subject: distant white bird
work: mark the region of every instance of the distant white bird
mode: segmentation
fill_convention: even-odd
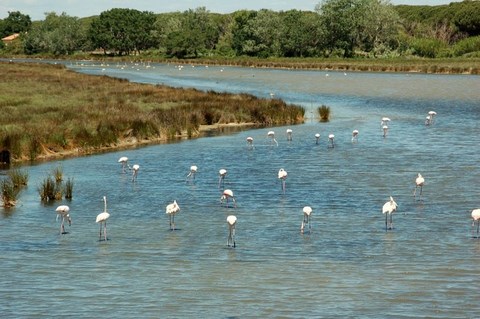
[[[431,120],[431,124],[434,124],[434,118],[437,114],[436,112],[432,110],[433,111],[429,111],[428,114],[429,115]]]
[[[272,144],[275,143],[278,147],[278,143],[275,138],[275,132],[273,131],[269,131],[267,134],[268,137],[271,138],[272,142]]]
[[[249,148],[254,148],[253,141],[253,137],[250,137],[250,136],[246,138],[247,144],[247,146],[251,147]]]
[[[420,192],[419,196],[423,195],[422,194],[423,188],[425,181],[424,177],[419,173],[418,174],[415,180],[415,187],[414,191],[413,196],[416,197],[416,192],[418,187],[420,187]]]
[[[278,179],[280,179],[282,184],[281,183],[283,193],[285,193],[286,189],[286,185],[287,171],[286,171],[282,168],[281,168],[278,173]]]
[[[166,214],[169,215],[170,221],[170,230],[175,230],[175,225],[174,218],[176,214],[180,211],[180,208],[175,199],[174,202],[166,206]]]
[[[334,136],[335,138],[334,134],[329,134],[328,138],[330,143],[329,147],[334,148],[335,144],[334,143]]]
[[[432,118],[429,114],[428,116],[426,116],[425,122],[425,126],[428,126],[432,124]]]
[[[384,125],[388,125],[388,124],[391,120],[391,119],[387,117],[383,117],[381,120],[381,127],[386,126]]]
[[[319,144],[320,134],[318,133],[315,134],[316,144]]]
[[[71,218],[69,214],[70,209],[69,206],[65,205],[61,205],[56,208],[57,217],[56,219],[58,222],[58,219],[61,215],[62,219],[62,220],[60,228],[60,234],[66,234],[64,223],[65,223],[65,219],[67,219],[70,227],[71,225]]]
[[[311,226],[310,219],[313,209],[309,206],[305,206],[303,209],[303,220],[301,226],[301,232],[303,235],[305,226],[308,224],[309,231],[311,230]]]
[[[227,174],[227,170],[222,168],[222,169],[219,170],[219,189],[223,184],[224,186],[224,181]]]
[[[227,240],[227,246],[229,246],[230,248],[231,244],[234,248],[236,247],[235,238],[235,230],[237,219],[237,217],[233,215],[229,215],[227,218],[227,223],[229,231],[228,237]]]
[[[122,172],[125,173],[126,173],[126,169],[128,168],[128,157],[127,157],[123,156],[125,157],[120,157],[120,160],[119,158],[118,163],[121,163],[122,168]]]
[[[287,137],[287,141],[292,141],[292,133],[293,133],[292,129],[287,129],[286,131]]]
[[[356,142],[358,141],[358,137],[359,131],[355,129],[355,130],[352,131],[352,142]]]
[[[107,220],[110,216],[110,215],[107,211],[107,203],[106,196],[103,196],[104,204],[104,211],[96,216],[96,223],[99,223],[100,225],[99,240],[103,239],[102,238],[102,227],[103,225],[104,233],[104,240],[107,241]]]
[[[230,189],[225,189],[222,194],[220,200],[223,205],[223,201],[226,201],[226,207],[228,207],[229,198],[230,199],[231,199],[233,203],[235,208],[236,208],[236,201],[232,190]]]
[[[393,196],[390,196],[390,200],[385,203],[382,208],[382,212],[385,216],[385,227],[386,231],[389,229],[393,229],[393,219],[392,215],[396,210],[398,206],[397,204],[392,197]],[[389,220],[388,222],[388,218],[389,216]]]
[[[477,236],[476,235],[477,239],[479,237],[480,219],[480,209],[476,209],[472,210],[471,214],[473,222],[472,223],[472,237],[474,237],[474,233],[475,223],[477,223],[477,232],[476,230]]]
[[[385,138],[387,136],[388,130],[389,129],[387,125],[385,125],[382,127],[383,131],[383,137]]]
[[[195,180],[195,176],[197,172],[198,168],[196,165],[192,165],[190,168],[190,171],[188,175],[187,176],[187,180],[190,179],[194,181]]]
[[[138,164],[134,164],[132,167],[133,172],[132,175],[132,180],[134,183],[137,179],[138,173],[140,166]]]

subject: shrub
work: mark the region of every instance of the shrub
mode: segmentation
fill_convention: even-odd
[[[446,47],[445,43],[437,39],[416,38],[410,41],[410,46],[413,50],[413,54],[423,57],[432,58],[436,58],[440,51]]]
[[[68,178],[66,182],[65,183],[65,198],[68,199],[72,199],[73,197],[73,178]]]
[[[8,172],[8,175],[13,184],[14,187],[19,189],[27,185],[28,179],[28,172],[17,169],[13,169]]]
[[[474,52],[480,52],[480,36],[475,36],[477,37],[469,37],[459,41],[454,45],[453,49],[455,56],[461,56]]]
[[[12,207],[16,205],[17,196],[19,192],[19,188],[16,188],[11,180],[7,179],[3,179],[0,183],[3,206],[7,208]]]

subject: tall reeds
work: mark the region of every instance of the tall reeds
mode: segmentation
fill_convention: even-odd
[[[63,171],[62,167],[56,167],[43,179],[38,188],[38,192],[42,201],[47,201],[61,200],[64,198],[68,199],[72,199],[73,195],[73,178],[68,178],[64,183]]]
[[[321,106],[317,108],[317,110],[320,120],[320,122],[328,122],[330,119],[330,107],[329,107],[325,105],[321,105]]]
[[[28,172],[18,169],[11,169],[7,174],[8,178],[2,179],[0,183],[1,193],[1,197],[3,205],[6,208],[15,206],[16,204],[18,195],[23,188],[27,186],[28,180]]]

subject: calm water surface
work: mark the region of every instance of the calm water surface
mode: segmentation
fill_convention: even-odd
[[[22,167],[29,173],[29,186],[20,194],[18,206],[10,210],[0,209],[0,318],[85,317],[131,318],[206,317],[212,318],[279,317],[351,318],[392,317],[478,318],[480,314],[478,277],[477,270],[480,263],[480,239],[472,238],[470,212],[480,206],[479,191],[480,76],[450,76],[329,72],[252,69],[188,66],[180,70],[175,65],[94,65],[80,62],[69,65],[73,69],[92,74],[107,74],[142,82],[230,92],[247,92],[264,97],[274,96],[306,106],[308,119],[305,124],[293,126],[293,142],[286,141],[286,127],[274,127],[279,145],[272,147],[265,128],[224,135]],[[40,202],[37,188],[48,173],[60,165],[66,178],[74,178],[74,199],[46,205]],[[221,167],[228,170],[225,187],[232,189],[237,197],[237,209],[221,206],[217,172]],[[103,195],[109,200],[108,241],[99,241],[95,216],[103,210]],[[394,216],[394,230],[386,232],[381,207],[391,194],[400,206]],[[59,235],[60,222],[55,220],[55,208],[61,204],[70,205],[73,222],[66,235]],[[232,213],[238,217],[236,248],[227,248],[226,217]],[[141,166],[137,182],[132,183],[130,173],[123,174],[117,161],[120,155]],[[177,231],[170,231],[165,206],[176,198],[182,210],[176,217]],[[318,123],[311,115],[321,103],[331,106],[332,115],[330,123]],[[307,205],[313,208],[311,233],[301,234],[302,208]],[[421,200],[412,197],[415,177],[420,172],[427,180]],[[384,115],[392,119],[388,136],[383,138],[379,122]],[[287,170],[286,194],[282,193],[277,173],[281,167]],[[423,122],[429,109],[438,113],[434,126],[426,127]],[[185,182],[191,164],[199,167],[195,182]],[[328,133],[335,133],[335,148],[328,148]],[[358,143],[351,143],[352,129],[360,130]],[[246,136],[254,137],[254,149],[246,148]],[[321,133],[319,145],[315,143],[314,133]]]

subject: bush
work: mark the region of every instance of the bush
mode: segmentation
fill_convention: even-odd
[[[453,49],[455,56],[463,56],[463,55],[475,52],[479,52],[480,50],[480,36],[475,36],[477,37],[471,37],[461,40],[454,45]]]
[[[446,48],[446,44],[439,40],[436,39],[416,38],[410,41],[410,46],[413,50],[413,54],[423,57],[432,58],[436,58],[439,53],[442,49]]]
[[[330,107],[326,106],[327,105],[323,105],[317,108],[321,123],[322,122],[328,122],[330,118]]]

